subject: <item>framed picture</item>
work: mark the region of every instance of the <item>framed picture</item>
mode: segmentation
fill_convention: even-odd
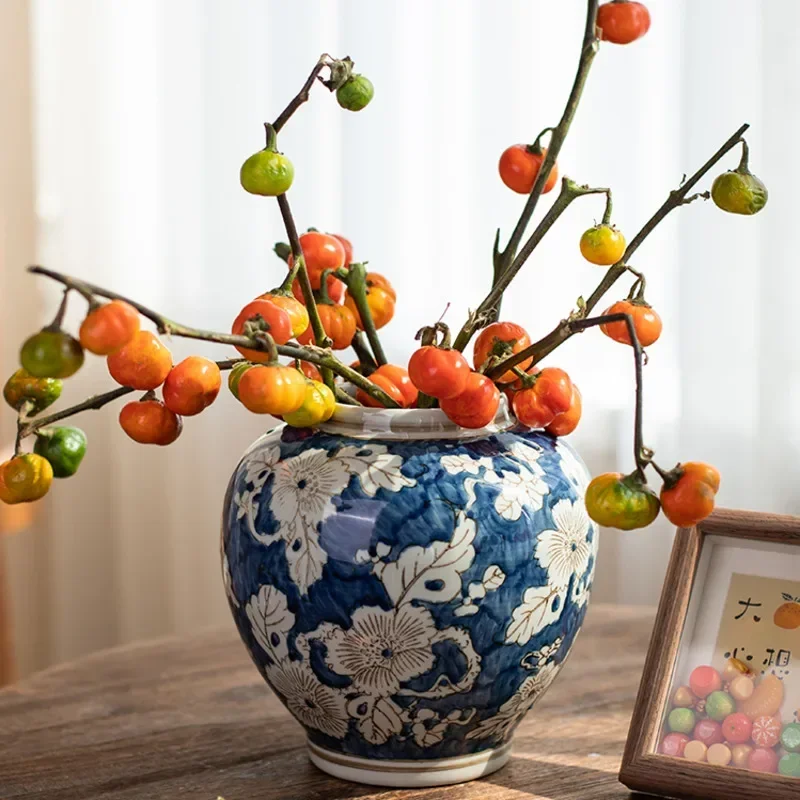
[[[622,763],[620,781],[632,790],[681,798],[707,798],[711,800],[796,800],[800,795],[800,518],[746,512],[719,510],[695,528],[678,530]]]

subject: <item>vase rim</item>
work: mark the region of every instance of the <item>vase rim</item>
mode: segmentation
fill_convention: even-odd
[[[390,409],[363,407],[338,404],[330,420],[319,425],[320,430],[327,433],[349,436],[353,438],[402,440],[417,439],[462,439],[479,438],[505,431],[516,425],[516,420],[511,413],[506,397],[502,396],[494,420],[485,427],[474,429],[464,428],[451,421],[441,409]]]

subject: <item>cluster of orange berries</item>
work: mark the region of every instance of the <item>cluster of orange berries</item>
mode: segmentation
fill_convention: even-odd
[[[221,374],[217,363],[200,356],[189,356],[174,366],[171,353],[156,334],[141,329],[138,311],[125,301],[114,300],[89,312],[80,329],[80,342],[85,349],[97,355],[106,356],[108,370],[113,379],[120,385],[148,393],[142,399],[128,403],[122,409],[119,416],[120,425],[130,438],[142,444],[168,445],[175,441],[182,431],[182,417],[196,415],[212,404],[218,395],[221,383]],[[149,395],[161,386],[163,401]]]
[[[319,369],[311,362],[301,361],[296,367],[275,363],[270,352],[236,347],[248,361],[233,368],[229,380],[229,387],[236,398],[250,411],[280,417],[290,425],[303,427],[318,424],[330,418],[335,407],[335,395],[321,380]],[[298,238],[321,324],[333,350],[344,350],[350,346],[357,331],[364,330],[355,299],[345,284],[349,266],[354,262],[351,241],[340,235],[310,230]],[[259,329],[267,331],[276,344],[282,345],[295,338],[301,345],[316,344],[299,279],[294,279],[291,291],[277,289],[261,295],[246,305],[235,319],[231,329],[233,334],[247,334]],[[375,328],[380,329],[390,322],[395,312],[396,293],[388,280],[379,273],[366,273],[366,300]],[[290,254],[287,260],[289,269],[293,267],[293,258]]]

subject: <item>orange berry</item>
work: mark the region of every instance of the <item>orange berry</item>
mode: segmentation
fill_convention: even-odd
[[[483,329],[475,341],[473,357],[473,363],[476,370],[480,369],[491,357],[506,358],[523,350],[531,344],[530,338],[524,328],[514,323],[508,322],[495,322]],[[513,371],[509,370],[495,380],[499,383],[510,383],[516,380],[516,376]],[[532,359],[527,359],[516,366],[523,371],[532,363]]]
[[[546,432],[557,437],[568,435],[576,429],[580,421],[582,413],[582,396],[577,386],[573,382],[572,387],[572,397],[570,406],[568,410],[556,416],[550,424],[545,427]]]
[[[140,330],[127,344],[107,357],[107,365],[110,375],[121,385],[144,391],[155,389],[164,382],[172,366],[172,355],[156,335],[148,331]]]
[[[660,496],[663,511],[671,523],[679,527],[691,527],[710,515],[715,505],[715,495],[719,489],[720,481],[720,474],[713,466],[699,462],[688,462],[678,466],[678,479],[668,487],[666,483],[661,491]]]
[[[221,373],[216,363],[200,356],[190,356],[172,368],[165,381],[162,392],[165,405],[172,411],[183,416],[192,416],[201,412],[215,400],[219,392],[221,384]]]
[[[369,376],[369,380],[383,391],[402,408],[404,405],[404,400],[402,392],[388,376],[374,372]],[[379,408],[386,408],[381,402],[370,395],[364,390],[359,388],[356,394],[356,399],[365,406]]]
[[[113,300],[90,311],[85,318],[80,326],[79,337],[82,347],[97,355],[108,355],[126,345],[136,334],[140,328],[139,312],[125,301]]]
[[[288,312],[268,300],[256,299],[243,307],[232,324],[231,333],[243,336],[246,323],[251,320],[255,320],[260,316],[267,326],[267,331],[276,344],[284,344],[292,338],[292,326],[290,317]],[[264,363],[270,360],[267,352],[236,346],[237,350],[246,358],[252,361]]]
[[[314,381],[321,382],[322,380],[320,371],[315,364],[305,361],[300,361],[300,371],[308,378]]]
[[[367,304],[371,314],[375,328],[380,329],[390,322],[395,312],[395,298],[386,290],[375,285],[374,287],[366,291]],[[347,291],[345,295],[344,305],[351,310],[355,318],[358,330],[365,330],[359,314],[355,300]]]
[[[265,366],[257,366],[245,371],[238,382],[238,395],[240,401],[250,412],[278,416],[295,411],[302,405],[306,394],[307,378],[298,370],[293,367],[276,364]]]
[[[540,154],[534,153],[524,144],[517,144],[509,147],[502,153],[498,167],[501,178],[507,187],[520,194],[530,194],[542,165],[547,151],[543,148]],[[558,165],[554,164],[545,183],[542,193],[548,193],[555,185],[558,179]]]
[[[138,443],[165,446],[170,444],[176,440],[182,431],[182,419],[158,400],[153,399],[130,402],[123,407],[119,416],[120,425],[129,437]]]
[[[351,310],[345,306],[320,303],[317,307],[321,322],[326,334],[332,341],[331,349],[340,350],[349,347],[356,332],[356,320]],[[316,343],[310,324],[304,333],[296,338],[302,344]]]
[[[440,407],[451,421],[463,427],[473,429],[485,427],[494,419],[498,409],[500,400],[500,393],[494,383],[486,376],[473,371],[468,377],[464,391],[454,398],[440,400]]]
[[[403,408],[408,408],[415,405],[419,392],[411,380],[407,371],[403,368],[396,365],[387,364],[379,367],[369,376],[369,380],[384,391]],[[358,389],[356,397],[362,404],[372,407],[385,407],[378,401],[362,389]]]
[[[308,312],[303,303],[293,296],[279,294],[265,293],[256,298],[260,300],[267,300],[285,311],[289,315],[291,327],[291,333],[294,338],[304,332],[308,326],[309,322]]]
[[[626,300],[622,300],[615,303],[605,311],[603,315],[622,313],[631,315],[636,335],[642,347],[648,347],[660,338],[663,326],[660,316],[648,305],[640,302],[636,303]],[[631,341],[627,325],[624,321],[601,324],[600,328],[603,333],[618,342],[630,345]]]

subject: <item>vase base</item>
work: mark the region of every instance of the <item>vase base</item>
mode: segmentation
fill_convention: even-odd
[[[506,764],[511,754],[511,742],[501,747],[453,758],[430,760],[403,760],[369,759],[334,752],[308,741],[308,751],[311,762],[320,769],[335,777],[358,783],[399,788],[417,788],[460,783],[476,779],[494,772]]]

